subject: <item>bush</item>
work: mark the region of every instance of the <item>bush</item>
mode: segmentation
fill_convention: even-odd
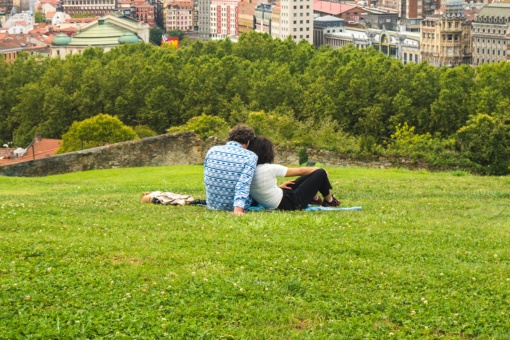
[[[57,153],[62,153],[74,151],[121,142],[131,140],[137,140],[139,138],[135,131],[130,127],[123,124],[117,117],[106,114],[100,114],[80,122],[74,122],[68,132],[63,135],[62,140],[62,144]]]
[[[148,126],[146,125],[139,125],[134,127],[134,131],[136,132],[139,137],[139,138],[143,138],[150,137],[158,135],[157,133]]]
[[[415,134],[415,128],[405,123],[397,126],[395,133],[391,135],[391,140],[387,147],[385,154],[387,156],[407,157],[414,160],[421,160],[426,162],[430,165],[437,168],[446,169],[458,168],[469,169],[478,171],[477,166],[466,157],[462,157],[455,149],[455,139],[441,139],[438,135],[433,137],[430,133],[420,134]]]
[[[482,166],[482,170],[483,174],[498,175],[510,174],[510,126],[495,118],[485,114],[480,114],[468,121],[468,125],[460,129],[457,133],[457,143],[461,154],[468,158],[472,161]]]
[[[190,131],[194,131],[202,140],[206,140],[209,136],[216,136],[222,139],[226,139],[228,135],[229,127],[227,123],[224,119],[217,117],[203,114],[200,116],[194,117],[189,120],[186,124],[179,126],[170,128],[166,131],[170,133],[177,132]]]

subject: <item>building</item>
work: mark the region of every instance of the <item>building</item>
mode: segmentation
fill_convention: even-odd
[[[328,16],[318,17],[314,19],[314,26],[313,35],[314,46],[317,48],[325,44],[324,35],[327,34],[338,33],[345,32],[345,20],[333,16],[327,15]]]
[[[215,40],[229,38],[236,42],[239,35],[238,30],[238,0],[212,0],[210,8],[210,38]]]
[[[30,145],[25,148],[8,149],[0,154],[0,165],[4,165],[23,162],[29,161],[37,159],[44,158],[55,155],[61,144],[62,140],[58,139],[41,138],[37,135]]]
[[[114,12],[117,7],[116,0],[62,0],[63,11],[68,14],[72,16],[75,14],[87,13],[91,16],[99,15],[100,16],[105,15],[109,13]]]
[[[148,3],[143,0],[135,0],[131,6],[131,17],[136,20],[144,23],[148,23],[149,27],[154,27],[155,23],[155,9],[154,5]]]
[[[398,31],[398,17],[397,13],[368,13],[364,18],[366,28],[379,29],[385,29],[391,31]]]
[[[193,20],[194,12],[194,8],[193,1],[187,0],[173,0],[167,3],[166,16],[166,25],[165,27],[167,31],[174,30],[179,30],[185,32],[190,32],[194,31],[194,24]]]
[[[88,47],[102,47],[106,52],[119,45],[133,43],[142,42],[149,43],[149,27],[147,23],[140,22],[117,13],[100,18],[82,28],[80,32],[71,37],[63,33],[60,34],[53,39],[51,49],[51,57],[57,57],[64,58],[68,55],[81,53]]]
[[[480,65],[484,63],[490,63],[510,60],[510,3],[493,3],[483,7],[472,23],[472,27],[471,32],[473,45],[472,62],[473,65]]]
[[[441,6],[440,0],[400,0],[399,13],[398,11],[399,17],[407,19],[421,19],[434,14],[435,10]]]
[[[422,60],[428,61],[431,64],[437,66],[454,66],[471,63],[472,46],[470,22],[466,20],[464,13],[463,5],[461,0],[448,0],[444,14],[431,16],[423,20],[421,24],[421,35],[420,44]]]
[[[301,1],[293,0],[281,0],[279,5],[280,9],[280,19],[279,32],[271,35],[276,38],[286,39],[290,35],[294,41],[298,42],[304,39],[313,45],[313,22],[314,4],[313,0],[305,0]]]
[[[363,18],[361,14],[364,12],[362,8],[355,6],[342,3],[338,3],[326,1],[315,0],[314,3],[313,13],[316,15],[321,16],[331,15],[332,16],[343,19],[348,23],[358,23]]]
[[[267,33],[271,35],[272,31],[272,11],[275,6],[274,4],[258,4],[255,9],[255,25],[254,29],[258,32]]]
[[[420,37],[418,33],[408,32],[402,32],[388,31],[376,29],[366,29],[348,28],[340,33],[324,34],[324,40],[325,44],[329,45],[333,48],[340,48],[351,44],[360,49],[372,47],[390,57],[398,59],[405,63],[413,62],[418,64],[421,60],[420,53]]]
[[[238,4],[238,34],[240,35],[246,33],[255,29],[255,9],[257,5],[257,0],[241,0]]]
[[[13,6],[13,0],[0,0],[0,12],[4,14],[11,13]]]
[[[198,34],[200,38],[205,39],[210,39],[211,17],[211,6],[212,0],[197,0],[198,16]]]

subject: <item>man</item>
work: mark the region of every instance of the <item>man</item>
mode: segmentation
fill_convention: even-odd
[[[255,136],[254,130],[250,127],[242,125],[236,125],[229,133],[228,143],[224,145],[212,147],[207,153],[204,163],[204,182],[206,190],[206,200],[208,208],[218,210],[223,210],[232,211],[236,215],[244,215],[244,210],[250,206],[251,200],[249,193],[251,183],[257,162],[257,156],[252,152],[246,149],[251,141]]]

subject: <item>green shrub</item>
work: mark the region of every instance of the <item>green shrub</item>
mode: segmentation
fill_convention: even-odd
[[[57,153],[62,153],[74,151],[121,142],[131,140],[137,140],[139,138],[135,131],[130,127],[123,124],[117,116],[113,116],[106,114],[100,114],[80,122],[74,122],[68,132],[63,135],[62,140],[62,144]]]
[[[405,123],[397,126],[395,133],[391,135],[391,140],[388,144],[385,154],[387,156],[407,157],[414,160],[421,160],[426,162],[433,167],[444,169],[453,169],[460,168],[478,171],[478,167],[466,157],[462,157],[455,149],[455,139],[441,139],[439,135],[433,137],[430,133],[420,134],[416,134],[414,127]]]
[[[157,133],[148,126],[146,125],[138,125],[133,128],[134,130],[140,138],[143,138],[150,137],[158,135]]]
[[[190,131],[194,131],[202,140],[206,140],[209,136],[216,136],[222,139],[226,139],[229,129],[227,122],[223,119],[218,117],[203,114],[200,116],[194,117],[189,120],[186,124],[179,126],[170,128],[166,131],[170,133],[177,132]]]
[[[504,175],[510,173],[510,126],[495,118],[485,114],[479,114],[468,121],[468,125],[460,129],[456,135],[458,144],[461,154],[483,167],[483,172],[492,175]]]

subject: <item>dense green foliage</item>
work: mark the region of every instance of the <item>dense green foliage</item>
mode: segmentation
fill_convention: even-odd
[[[204,198],[203,168],[199,166],[103,170],[35,178],[0,177],[0,339],[259,339],[508,339],[510,330],[510,209],[510,177],[481,177],[457,173],[438,173],[352,168],[327,168],[337,196],[345,206],[362,206],[362,211],[318,212],[249,212],[240,219],[226,212],[210,211],[203,207],[172,207],[138,202],[143,191],[159,190],[190,194],[196,198]]]
[[[336,49],[326,47],[316,50],[304,41],[297,44],[290,40],[272,39],[268,34],[250,33],[241,36],[237,44],[229,40],[185,43],[177,50],[160,48],[147,44],[123,45],[105,54],[99,49],[90,49],[79,55],[68,56],[66,60],[22,58],[12,65],[0,64],[0,144],[13,140],[17,146],[30,142],[37,130],[44,137],[61,137],[73,123],[103,113],[115,115],[127,126],[146,125],[158,133],[164,133],[168,128],[184,125],[192,118],[204,115],[221,118],[230,126],[240,122],[247,122],[250,113],[264,113],[275,125],[269,128],[276,131],[275,142],[289,142],[307,147],[312,146],[370,154],[401,155],[407,149],[411,155],[445,166],[475,169],[481,173],[504,174],[509,172],[510,80],[510,62],[487,64],[474,68],[465,65],[450,69],[433,67],[425,63],[405,65],[372,49],[359,50],[352,46]],[[472,133],[457,135],[457,131],[475,131],[469,128],[480,114],[493,118],[491,138],[504,137],[496,144],[487,142],[484,147],[467,147],[466,140]],[[311,131],[323,129],[326,134],[320,142],[302,135],[301,124]],[[392,135],[399,136],[398,129],[407,125],[416,138],[399,139],[398,144]],[[329,138],[331,132],[340,134]],[[415,139],[420,145],[411,145]],[[440,151],[438,156],[431,149]]]
[[[105,114],[100,114],[84,120],[80,122],[74,122],[68,132],[62,136],[62,144],[57,153],[62,153],[80,150],[124,141],[140,139],[137,133],[130,127],[124,125],[118,118]]]

